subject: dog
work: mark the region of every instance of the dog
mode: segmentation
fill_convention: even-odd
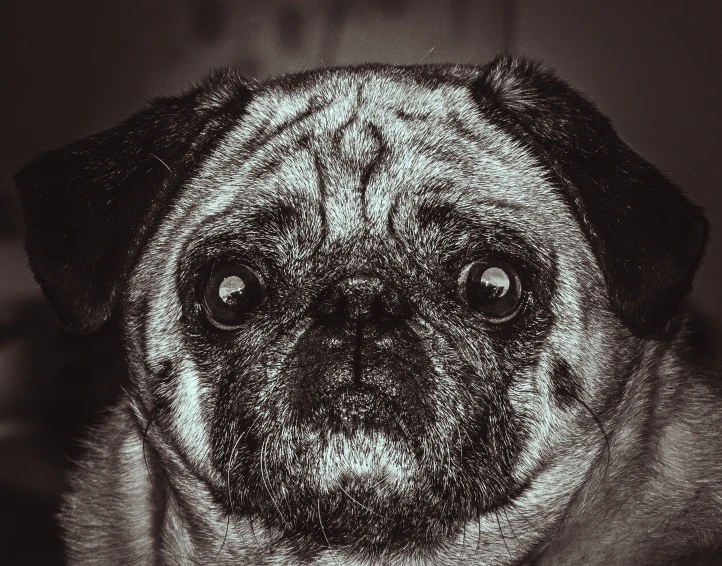
[[[60,516],[70,564],[435,565],[547,565],[712,564],[722,556],[722,395],[714,373],[697,366],[689,354],[686,300],[705,249],[708,225],[703,213],[676,185],[626,145],[594,105],[549,70],[527,59],[502,56],[486,65],[362,66],[306,72],[257,83],[229,71],[217,72],[182,96],[159,99],[113,128],[39,157],[15,176],[24,212],[27,255],[36,278],[64,325],[81,334],[115,323],[123,336],[130,377],[121,398],[87,439],[87,454],[72,473]]]

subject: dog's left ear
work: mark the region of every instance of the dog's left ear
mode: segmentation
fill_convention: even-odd
[[[638,155],[618,137],[611,124],[589,101],[550,72],[525,59],[500,57],[484,67],[472,86],[472,93],[483,115],[518,141],[550,171],[557,188],[579,220],[604,274],[612,307],[619,318],[637,335],[647,337],[664,337],[674,330],[682,304],[691,289],[694,276],[703,256],[708,232],[708,224],[700,208],[687,199],[679,188],[653,166]]]
[[[111,129],[43,155],[20,171],[15,178],[24,213],[26,248],[33,272],[62,322],[71,330],[85,332],[96,329],[110,317],[117,298],[144,243],[177,189],[199,165],[220,138],[242,115],[250,96],[246,82],[231,71],[215,73],[199,86],[180,96],[157,99],[146,108]]]

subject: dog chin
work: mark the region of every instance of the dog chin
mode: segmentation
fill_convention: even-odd
[[[406,446],[381,431],[358,429],[351,433],[343,432],[336,432],[323,439],[316,440],[321,448],[318,458],[318,472],[316,479],[319,493],[328,494],[340,490],[348,492],[373,488],[380,490],[392,490],[398,493],[405,491],[412,481],[417,469],[415,459]]]
[[[412,539],[429,550],[441,544],[458,529],[459,509],[438,511],[441,498],[430,493],[428,472],[421,458],[406,440],[378,427],[362,426],[344,430],[320,429],[311,425],[294,431],[295,443],[288,436],[268,440],[260,481],[256,475],[255,487],[248,492],[247,511],[257,517],[283,540],[305,555],[323,551],[331,545],[351,555],[372,556],[391,551],[402,552]]]

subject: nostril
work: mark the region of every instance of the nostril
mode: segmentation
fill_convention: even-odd
[[[400,294],[393,286],[386,286],[383,293],[379,294],[374,303],[373,308],[374,315],[380,320],[387,321],[394,318],[409,318],[411,310],[406,301],[402,299]]]
[[[335,288],[325,290],[321,293],[311,309],[311,316],[317,318],[340,317],[343,310],[343,298],[338,295],[338,290]]]
[[[362,312],[364,313],[360,313],[358,317],[355,317],[359,320],[362,321],[367,321],[373,317],[373,315],[369,312]]]

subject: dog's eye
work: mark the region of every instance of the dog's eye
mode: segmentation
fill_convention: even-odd
[[[462,299],[466,301],[470,307],[484,315],[490,322],[499,323],[508,321],[518,313],[522,295],[521,281],[516,271],[508,264],[498,261],[478,261],[469,265],[462,271],[459,281],[459,293]]]
[[[265,288],[261,276],[249,267],[239,263],[226,263],[218,265],[214,265],[205,283],[203,290],[203,309],[210,322],[220,329],[231,330],[239,327],[244,321],[248,313],[263,302],[265,295]]]

